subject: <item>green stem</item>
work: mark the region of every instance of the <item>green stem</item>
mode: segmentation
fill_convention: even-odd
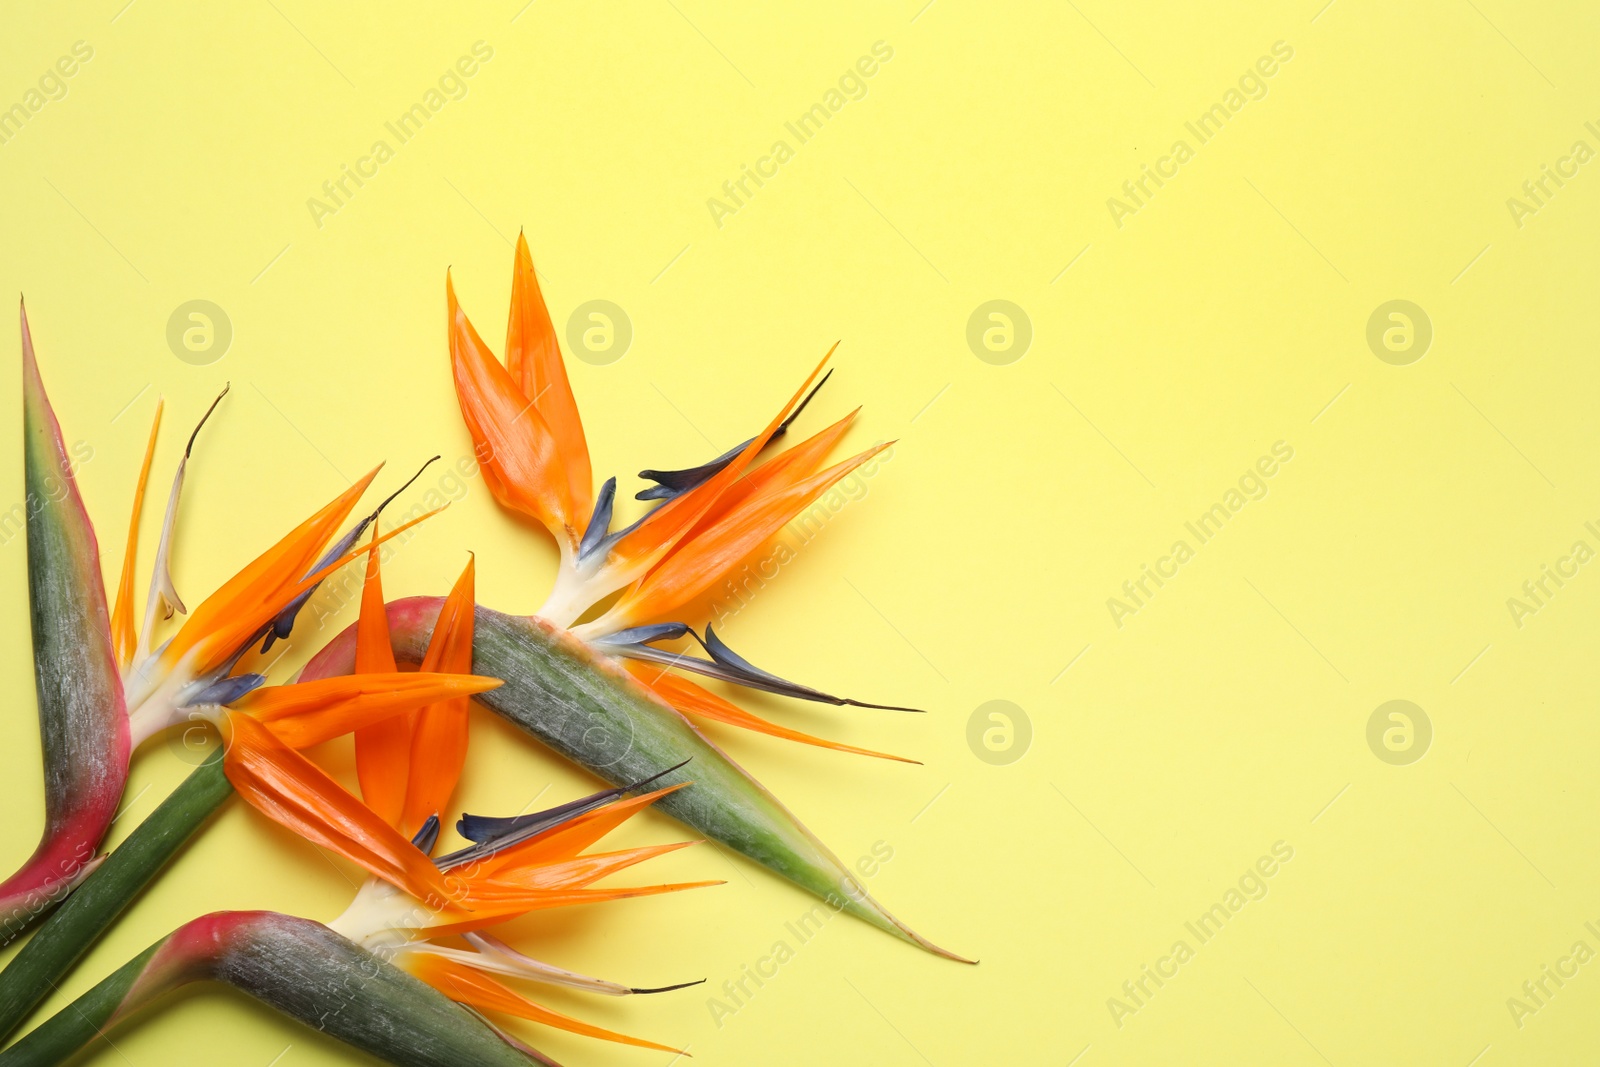
[[[202,764],[101,863],[39,928],[0,975],[0,1042],[9,1037],[77,962],[229,796],[234,792],[224,773],[220,748]]]
[[[71,1010],[61,1011],[33,1030],[19,1042],[0,1054],[0,1067],[52,1067],[65,1062],[100,1036],[151,959],[166,942],[164,938],[121,967],[73,1002]]]
[[[104,1031],[187,983],[209,980],[228,985],[287,1016],[397,1067],[555,1067],[552,1061],[514,1039],[506,1037],[437,990],[365,950],[319,923],[273,912],[216,912],[197,918],[169,934],[0,1055],[0,1067],[56,1067],[104,1036]]]

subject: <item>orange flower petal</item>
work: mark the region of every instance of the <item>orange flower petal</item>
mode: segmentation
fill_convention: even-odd
[[[401,828],[414,833],[431,815],[444,813],[459,780],[467,753],[469,730],[469,700],[463,697],[431,703],[419,711],[414,720]],[[442,606],[420,669],[424,671],[466,674],[471,672],[475,614],[475,562],[472,557]]]
[[[460,898],[472,911],[442,911],[426,927],[428,938],[439,938],[484,929],[535,911],[639,898],[726,884],[721,879],[647,886],[589,889],[540,890],[489,880],[475,884],[473,892]]]
[[[415,710],[389,716],[354,731],[355,765],[363,799],[385,821],[398,828],[406,792]],[[380,568],[381,547],[375,543],[369,550],[358,623],[355,668],[355,674],[395,674],[398,670],[393,652],[382,588]],[[377,534],[377,525],[374,521],[374,542]]]
[[[454,382],[462,414],[473,439],[480,468],[493,495],[503,505],[538,519],[563,543],[576,546],[588,515],[574,515],[555,437],[535,405],[490,352],[459,305],[447,273],[448,332]]]
[[[193,612],[162,655],[167,664],[174,663],[193,650],[200,654],[194,670],[197,676],[216,666],[276,613],[294,594],[284,595],[284,590],[296,587],[378,471],[376,467],[227,581]]]
[[[114,653],[119,666],[125,671],[131,666],[137,647],[137,626],[134,618],[133,591],[137,552],[139,526],[143,502],[150,473],[165,400],[159,399],[135,491],[126,547],[111,620],[111,630]]]
[[[619,540],[612,549],[610,559],[624,581],[630,581],[648,571],[700,520],[728,488],[739,480],[782,422],[805,395],[831,357],[834,348],[828,352],[791,399],[761,433],[731,462],[714,476],[694,489],[671,500],[654,511],[634,530]]]
[[[819,473],[790,481],[804,470],[799,464],[787,467],[785,473],[718,519],[716,523],[684,542],[632,588],[628,590],[607,615],[608,623],[619,628],[661,619],[707,590],[773,537],[802,510],[846,475],[890,446],[886,442]]]
[[[497,884],[513,885],[522,888],[551,890],[585,888],[600,879],[656,857],[680,850],[696,843],[692,841],[682,841],[583,856],[509,873],[503,872],[492,880]]]
[[[624,666],[642,684],[679,712],[699,718],[720,722],[776,737],[837,751],[921,765],[920,761],[828,740],[775,724],[746,711],[712,692],[687,679],[668,673],[661,666],[635,661],[625,661]]]
[[[395,962],[451,999],[481,1010],[499,1012],[530,1020],[580,1035],[633,1046],[688,1055],[672,1047],[625,1035],[590,1024],[532,1002],[498,981],[464,963],[423,951],[404,952]]]
[[[526,868],[534,865],[572,858],[656,800],[693,783],[681,782],[652,792],[620,799],[577,817],[553,829],[507,848],[480,862],[477,869],[482,876],[492,876],[500,872]]]
[[[820,470],[824,461],[857,418],[860,407],[839,421],[746,473],[745,477],[731,487],[707,513],[685,541],[690,541],[742,503],[778,484],[791,484]]]
[[[582,530],[593,508],[592,470],[580,415],[568,381],[558,341],[537,280],[525,236],[519,233],[515,256],[511,305],[506,344],[506,367],[511,378],[518,383],[525,397],[535,404],[554,438],[567,483],[568,522]]]
[[[225,773],[243,798],[259,811],[312,842],[336,852],[419,900],[442,903],[450,899],[450,889],[443,875],[421,851],[315,765],[282,742],[272,731],[246,714],[230,713],[227,720],[229,737],[224,762]]]
[[[258,689],[233,702],[231,708],[249,713],[265,724],[286,744],[296,749],[313,746],[392,716],[409,713],[441,699],[465,697],[497,687],[501,681],[477,676],[399,671],[393,674],[355,674]]]

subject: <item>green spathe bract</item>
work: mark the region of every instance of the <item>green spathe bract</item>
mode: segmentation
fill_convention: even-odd
[[[673,710],[657,702],[624,673],[563,632],[537,621],[508,616],[480,607],[476,613],[474,671],[506,680],[502,687],[478,698],[510,721],[613,784],[642,780],[688,759],[690,764],[661,783],[689,780],[696,784],[656,802],[659,808],[849,912],[929,951],[961,959],[918,936],[865,894],[831,852],[762,787]],[[222,773],[219,752],[185,781],[95,870],[0,974],[0,1039],[10,1034],[233,791]],[[441,601],[415,597],[388,605],[398,658],[415,663],[422,659]],[[348,672],[353,664],[353,628],[337,637],[304,670],[306,679]]]
[[[92,869],[97,849],[116,812],[127,777],[130,738],[121,680],[113,651],[96,539],[73,478],[73,468],[39,374],[25,312],[21,316],[25,497],[31,630],[45,778],[46,823],[39,847],[21,870],[0,885],[0,942],[8,940],[58,900]]]
[[[190,922],[146,950],[2,1054],[0,1067],[50,1067],[65,1061],[102,1036],[102,1032],[174,988],[196,981],[211,980],[232,986],[288,1016],[399,1067],[522,1067],[551,1061],[518,1050],[467,1009],[317,922],[270,912],[218,912]]]
[[[222,768],[222,752],[219,748],[194,771],[109,855],[43,923],[0,974],[0,1042],[8,1038],[172,858],[234,791]]]
[[[658,787],[688,780],[694,784],[657,801],[657,808],[767,867],[831,904],[922,948],[953,959],[963,959],[922,938],[877,903],[826,846],[804,827],[777,799],[673,709],[657,700],[610,660],[561,629],[539,619],[510,616],[479,606],[475,618],[473,672],[502,680],[504,685],[475,699],[564,756],[616,786],[645,779],[687,761],[687,765],[657,780]],[[420,663],[442,602],[437,597],[399,600],[388,605],[388,618],[398,660]],[[332,640],[304,669],[303,680],[351,672],[354,659],[354,627]]]

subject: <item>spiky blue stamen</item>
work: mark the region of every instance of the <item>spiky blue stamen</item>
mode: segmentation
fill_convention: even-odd
[[[336,542],[328,550],[307,573],[315,573],[349,552],[357,540],[391,502],[414,483],[429,466],[441,457],[436,455],[424,463],[410,479],[383,501],[369,514],[360,520]],[[320,585],[320,582],[293,599],[272,621],[261,646],[262,653],[269,651],[275,641],[286,639],[292,630],[299,613]]]
[[[689,761],[685,761],[649,777],[626,785],[601,791],[586,797],[538,812],[511,817],[487,817],[463,813],[456,826],[458,834],[475,844],[469,847],[436,859],[435,864],[443,871],[489,857],[498,852],[556,828],[580,816],[604,806],[629,793],[635,792],[684,767]]]
[[[697,487],[713,477],[732,462],[754,441],[754,436],[707,463],[695,467],[678,470],[644,470],[639,472],[639,477],[658,483],[635,494],[638,500],[670,500]],[[782,437],[833,373],[831,368],[769,438],[768,444]]]
[[[678,623],[633,628],[597,642],[613,654],[683,670],[745,687],[794,698],[834,705],[898,711],[921,712],[918,708],[871,703],[833,695],[782,678],[755,666],[731,650],[708,625],[703,639],[691,627]],[[692,637],[710,655],[709,659],[652,647],[649,641],[684,635]],[[672,631],[659,637],[650,637],[619,643],[614,639],[621,634],[646,631],[659,628]]]

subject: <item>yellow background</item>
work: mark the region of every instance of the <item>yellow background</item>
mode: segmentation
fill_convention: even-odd
[[[45,377],[68,437],[95,450],[79,477],[110,569],[120,559],[132,482],[157,393],[169,403],[154,484],[164,486],[188,427],[225,380],[234,387],[192,465],[180,536],[179,588],[196,598],[377,460],[391,485],[427,455],[468,452],[446,369],[442,283],[447,264],[485,337],[499,340],[517,228],[526,228],[558,328],[592,298],[624,307],[635,339],[609,367],[569,360],[598,475],[695,463],[751,434],[830,342],[842,338],[836,374],[801,429],[865,404],[852,444],[900,439],[867,487],[726,629],[755,662],[837,691],[928,707],[930,715],[750,704],[828,736],[920,757],[914,768],[732,736],[731,748],[848,861],[886,841],[895,853],[869,888],[923,934],[983,961],[976,969],[934,959],[850,920],[833,920],[720,1028],[706,999],[768,952],[809,899],[757,868],[702,846],[655,864],[652,877],[727,877],[725,887],[526,922],[521,943],[558,964],[645,985],[706,976],[708,987],[629,1002],[553,996],[584,1017],[690,1048],[696,1063],[1533,1064],[1588,1061],[1600,1045],[1600,963],[1591,962],[1518,1028],[1506,1002],[1600,923],[1596,699],[1600,564],[1589,564],[1518,628],[1506,602],[1600,523],[1594,322],[1600,164],[1589,163],[1519,229],[1505,203],[1600,121],[1593,5],[1492,0],[1176,5],[821,4],[758,12],[684,0],[606,6],[516,1],[361,11],[294,0],[217,5],[112,0],[11,16],[0,46],[0,105],[10,106],[80,39],[95,55],[0,151],[0,292],[26,292]],[[261,907],[331,918],[357,876],[234,804],[70,978],[69,995],[202,910]],[[474,549],[482,601],[527,612],[543,601],[555,556],[543,535],[506,517],[478,481],[388,565],[389,594],[442,592]],[[236,997],[202,990],[114,1034],[91,1063],[317,1065],[359,1058]],[[42,813],[26,637],[24,548],[17,538],[0,550],[6,866],[30,851]],[[576,795],[591,782],[483,714],[476,728],[466,806],[495,813]],[[1294,59],[1120,229],[1105,204],[1281,40]],[[1279,440],[1295,458],[1120,629],[1106,605]],[[720,228],[706,205],[880,40],[894,58]],[[320,229],[306,206],[480,40],[494,57]],[[1390,299],[1414,300],[1433,321],[1432,349],[1409,367],[1381,363],[1364,340],[1368,315]],[[191,298],[224,307],[236,335],[221,361],[193,367],[167,348],[167,317]],[[1035,336],[1021,361],[994,367],[967,348],[967,317],[991,298],[1025,308]],[[1435,736],[1420,762],[1390,766],[1367,747],[1368,716],[1391,698],[1424,708]],[[990,766],[966,742],[972,710],[997,698],[1024,708],[1034,736],[1023,759]],[[1184,930],[1280,840],[1295,857],[1205,946]],[[136,760],[121,834],[189,769],[158,741]],[[1106,1003],[1182,937],[1196,956],[1119,1028]],[[539,1046],[570,1064],[666,1064],[671,1057],[534,1031]],[[8,449],[18,440],[15,346],[0,391]],[[669,840],[681,829],[653,814],[618,838]],[[0,463],[0,501],[21,499],[20,458]],[[282,671],[334,631],[302,633]],[[148,563],[162,488],[144,518]]]

